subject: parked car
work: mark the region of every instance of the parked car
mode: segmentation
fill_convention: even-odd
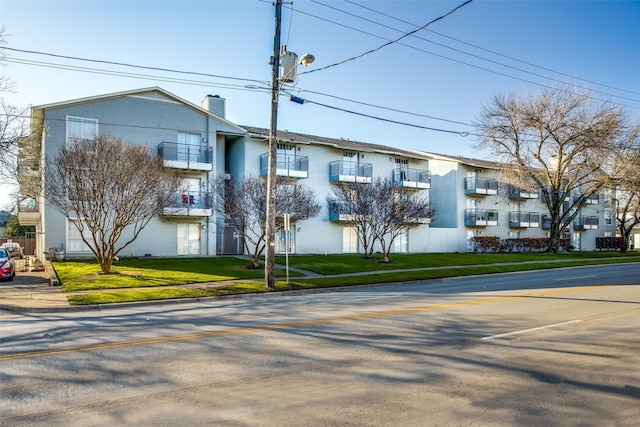
[[[18,258],[21,259],[24,257],[24,253],[19,243],[15,242],[7,242],[2,244],[2,247],[6,249],[12,257]]]
[[[6,248],[0,247],[0,280],[12,281],[15,276],[15,265],[13,262],[11,257]]]

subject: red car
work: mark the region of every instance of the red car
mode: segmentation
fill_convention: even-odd
[[[0,280],[12,281],[15,276],[15,266],[13,262],[11,257],[6,249],[0,247]]]

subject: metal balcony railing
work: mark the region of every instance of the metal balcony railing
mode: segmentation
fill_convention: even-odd
[[[276,161],[277,164],[276,169],[276,175],[292,178],[308,178],[308,157],[306,156],[286,155],[278,154]],[[268,159],[269,153],[265,153],[260,156],[260,175],[265,177],[268,173]]]
[[[168,142],[164,142],[158,145],[158,154],[165,162],[165,166],[182,169],[207,170],[212,170],[213,158],[213,148],[205,146],[188,145]]]
[[[596,216],[576,216],[573,221],[573,226],[574,230],[579,231],[587,230],[592,229],[598,229],[599,225],[599,218]]]
[[[509,187],[508,194],[510,199],[514,200],[531,199],[538,199],[539,195],[538,191],[521,189],[516,187]]]
[[[465,208],[464,218],[464,222],[465,226],[498,226],[498,210],[467,209]]]
[[[210,193],[202,192],[190,192],[186,191],[177,195],[171,203],[163,209],[163,215],[168,216],[211,216],[213,201]]]
[[[347,182],[368,183],[372,183],[373,169],[372,164],[366,163],[345,162],[345,161],[338,160],[329,163],[329,182]]]
[[[431,174],[428,170],[409,168],[397,168],[393,170],[392,179],[395,185],[409,188],[426,189],[430,189]]]
[[[540,227],[540,214],[537,212],[510,212],[509,226],[513,228],[525,228]]]
[[[464,193],[470,195],[497,195],[498,183],[496,180],[492,179],[473,177],[466,177],[464,180]]]

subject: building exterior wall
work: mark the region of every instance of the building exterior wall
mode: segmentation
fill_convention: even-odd
[[[540,217],[539,223],[516,226],[508,221],[517,201],[509,197],[509,188],[501,179],[499,169],[490,162],[419,152],[410,153],[392,148],[359,143],[343,143],[339,140],[327,140],[320,137],[305,139],[282,139],[281,144],[293,146],[292,155],[308,157],[307,175],[289,179],[313,190],[321,208],[320,215],[292,224],[293,253],[305,254],[361,252],[362,248],[346,247],[345,236],[350,236],[347,222],[331,220],[327,200],[336,184],[329,180],[330,163],[344,160],[344,153],[354,153],[360,164],[372,165],[372,178],[391,178],[399,160],[406,161],[409,167],[431,172],[430,188],[414,189],[422,197],[429,199],[436,212],[430,223],[411,230],[392,246],[392,252],[462,252],[472,250],[469,239],[474,236],[523,237],[547,237],[549,232],[542,227],[542,217],[547,210],[540,195],[522,198],[518,201],[520,212],[538,212]],[[68,116],[98,120],[98,133],[120,138],[127,142],[148,145],[155,154],[163,143],[177,143],[179,131],[195,134],[203,147],[210,148],[210,169],[186,168],[183,172],[189,177],[198,178],[201,192],[210,196],[211,180],[225,174],[230,179],[240,179],[244,176],[266,174],[261,169],[261,155],[268,152],[267,135],[245,130],[206,110],[181,100],[162,90],[152,89],[40,107],[46,126],[41,145],[43,159],[53,160],[60,146],[66,143],[66,123]],[[189,255],[211,256],[222,253],[221,242],[229,237],[223,222],[212,209],[210,214],[164,214],[152,219],[136,240],[123,251],[122,255],[176,256],[178,252],[178,232],[186,226],[190,232],[199,233],[200,251]],[[37,226],[40,254],[51,248],[69,249],[69,231],[72,226],[67,219],[40,199],[38,203],[41,217]],[[584,205],[580,215],[598,217],[598,227],[569,228],[567,235],[579,251],[595,250],[595,237],[615,236],[615,219],[608,225],[605,220],[606,200],[601,197],[598,203]],[[473,194],[465,190],[465,179],[474,174],[478,179],[498,181],[495,194],[479,193]],[[465,210],[473,207],[481,211],[496,211],[495,221],[469,223]],[[224,112],[224,99],[210,97],[205,104],[215,112]],[[92,256],[88,253],[68,252],[68,256]],[[41,174],[47,173],[42,162]],[[373,250],[381,251],[379,244]],[[131,237],[125,233],[123,240]]]
[[[44,116],[47,127],[44,137],[44,157],[49,160],[54,159],[58,150],[66,141],[66,117],[77,117],[98,120],[98,134],[120,138],[126,142],[148,145],[152,153],[159,153],[159,146],[163,143],[177,144],[179,131],[196,135],[201,142],[200,148],[211,148],[210,155],[211,170],[182,170],[186,177],[200,180],[201,197],[209,194],[209,180],[224,169],[224,156],[217,158],[222,133],[228,132],[239,133],[240,129],[199,109],[166,96],[160,92],[150,91],[133,96],[123,96],[62,105],[45,108]],[[178,229],[181,224],[196,224],[200,231],[200,251],[189,255],[216,255],[215,217],[211,215],[189,215],[160,215],[152,219],[136,240],[123,251],[121,255],[132,255],[175,256],[178,252]],[[73,226],[66,218],[52,208],[44,207],[42,225],[46,224],[44,244],[45,251],[49,248],[63,248],[69,256],[91,256],[90,252],[74,252],[69,248],[68,235],[69,228]],[[121,243],[132,236],[126,230],[121,239]]]
[[[469,240],[471,236],[496,236],[502,239],[511,238],[542,238],[550,236],[548,230],[543,227],[543,217],[549,213],[538,189],[532,193],[522,192],[520,198],[510,197],[510,187],[504,180],[497,168],[488,168],[467,164],[464,160],[456,161],[450,158],[437,158],[429,160],[432,173],[432,184],[431,197],[437,212],[430,231],[432,240],[436,240],[438,228],[455,228],[465,231],[456,237],[460,240],[457,246],[467,250],[472,250]],[[590,203],[582,206],[579,216],[597,218],[597,226],[579,227],[579,217],[566,229],[565,236],[570,239],[575,250],[588,251],[595,250],[595,237],[615,236],[615,218],[608,225],[604,218],[606,213],[613,215],[613,210],[604,209],[608,202],[603,193],[596,203]],[[465,195],[465,179],[474,174],[480,180],[496,180],[497,186],[495,194],[474,194],[470,191]],[[465,224],[465,210],[474,207],[482,212],[497,211],[497,221],[486,223],[479,221],[474,225]],[[524,219],[529,217],[528,213],[537,214],[539,219],[537,223],[528,222]],[[513,210],[521,213],[513,219],[523,219],[519,224],[509,221]],[[440,244],[431,246],[446,247]],[[457,245],[448,245],[452,249]]]

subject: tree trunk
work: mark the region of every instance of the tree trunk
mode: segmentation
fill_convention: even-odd
[[[623,253],[627,253],[630,245],[631,230],[627,230],[626,227],[619,227],[619,231],[621,236],[622,241],[622,245],[619,250]]]

